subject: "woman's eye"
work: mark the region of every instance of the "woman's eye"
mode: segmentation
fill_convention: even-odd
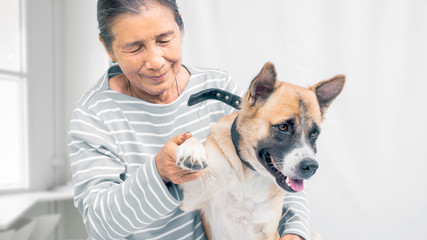
[[[142,46],[140,46],[134,50],[128,52],[131,53],[135,53],[141,50],[142,48]]]
[[[159,40],[158,43],[161,44],[167,44],[171,42],[171,39],[166,39],[168,40]]]
[[[290,129],[289,128],[287,124],[282,124],[278,126],[279,130],[282,131],[286,132]]]

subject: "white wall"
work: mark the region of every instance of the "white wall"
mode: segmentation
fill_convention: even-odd
[[[71,175],[70,172],[68,158],[68,150],[66,140],[66,134],[70,118],[75,105],[81,96],[93,85],[94,85],[109,66],[109,59],[98,39],[98,33],[96,15],[96,0],[62,0],[57,2],[61,16],[58,16],[58,21],[61,21],[61,28],[57,32],[57,41],[62,47],[62,66],[62,74],[63,94],[61,97],[64,102],[62,113],[63,139],[65,141],[63,145],[65,154],[66,163],[65,176],[69,180]]]
[[[75,105],[80,97],[85,92],[94,84],[95,84],[108,67],[109,59],[98,39],[98,33],[96,15],[96,0],[62,0],[63,8],[63,28],[62,32],[64,51],[64,78],[66,93],[65,111],[67,115],[67,124]]]
[[[180,0],[186,27],[184,41],[184,63],[227,69],[244,90],[266,61],[272,61],[276,65],[279,79],[306,86],[342,73],[348,77],[344,91],[329,108],[318,143],[319,172],[306,184],[311,208],[313,229],[320,231],[325,239],[331,240],[386,239],[425,239],[427,222],[427,191],[424,171],[427,166],[425,153],[427,112],[427,1],[417,0],[307,0],[303,1],[285,0],[215,0]]]
[[[27,33],[27,60],[28,64],[27,85],[27,89],[28,95],[26,100],[28,124],[28,162],[30,171],[29,184],[30,189],[45,189],[54,185],[55,178],[51,162],[55,155],[54,143],[56,128],[54,111],[53,111],[55,99],[54,94],[55,83],[54,78],[54,73],[55,65],[53,60],[54,50],[54,39],[52,30],[53,26],[52,6],[49,2],[42,0],[26,1],[26,23],[28,31]]]

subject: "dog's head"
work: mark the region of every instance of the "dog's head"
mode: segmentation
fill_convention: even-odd
[[[330,104],[342,90],[345,82],[345,77],[342,75],[320,82],[309,88],[300,87],[289,83],[277,81],[275,69],[273,63],[266,63],[257,77],[253,80],[249,89],[243,99],[240,112],[236,123],[240,136],[239,150],[241,157],[250,163],[256,171],[273,178],[281,189],[292,192],[303,191],[303,180],[309,178],[316,172],[318,165],[315,157],[316,149],[316,141],[321,131],[320,125],[324,115]]]

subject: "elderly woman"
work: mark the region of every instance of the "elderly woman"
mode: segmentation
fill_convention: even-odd
[[[181,45],[183,25],[175,0],[98,0],[98,8],[99,38],[113,62],[117,63],[108,69],[98,82],[80,99],[73,113],[68,136],[70,158],[75,190],[75,205],[82,215],[90,239],[205,239],[199,211],[185,212],[178,209],[183,196],[177,185],[197,178],[204,172],[190,173],[176,166],[175,149],[192,135],[204,141],[208,135],[212,124],[225,115],[234,110],[220,102],[209,102],[193,108],[188,107],[186,103],[190,95],[208,88],[219,88],[239,95],[236,85],[225,72],[212,69],[198,68],[182,64]],[[287,210],[278,229],[283,239],[309,239],[307,208],[304,197],[291,197],[283,202]]]

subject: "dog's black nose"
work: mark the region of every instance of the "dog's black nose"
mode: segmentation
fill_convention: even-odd
[[[318,163],[314,160],[309,158],[305,158],[307,159],[302,160],[300,164],[300,170],[302,177],[306,179],[311,177],[311,176],[315,174],[315,173],[318,168]]]

